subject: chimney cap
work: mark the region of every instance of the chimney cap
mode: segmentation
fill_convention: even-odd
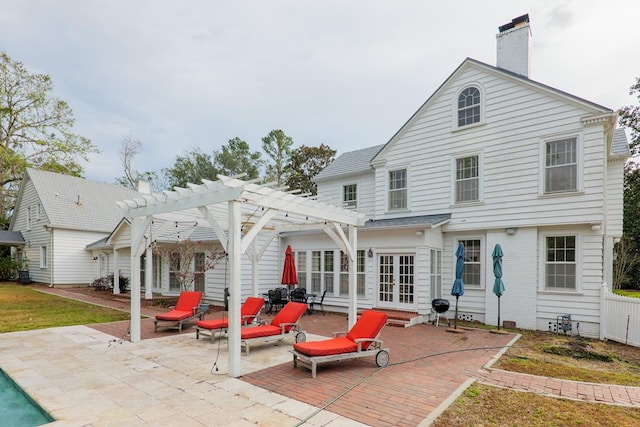
[[[507,30],[514,28],[517,24],[530,22],[529,19],[529,14],[525,14],[511,20],[511,22],[506,24],[499,27],[499,32],[501,33]]]

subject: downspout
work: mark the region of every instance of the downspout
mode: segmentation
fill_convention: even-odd
[[[48,287],[53,288],[54,286],[54,243],[53,232],[54,234],[53,228],[48,225],[44,225],[45,229],[50,232],[50,243],[49,241],[50,250],[48,255],[50,259],[50,268],[49,266],[50,274],[50,278]]]

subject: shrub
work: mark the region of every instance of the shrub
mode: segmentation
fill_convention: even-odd
[[[17,276],[17,271],[19,267],[19,263],[15,261],[9,256],[5,257],[0,257],[0,280],[14,280]]]
[[[107,276],[96,279],[92,282],[90,286],[94,287],[98,290],[112,290],[114,286],[114,274],[112,273]],[[121,275],[119,277],[119,287],[120,293],[126,293],[128,289],[129,282],[129,278]]]

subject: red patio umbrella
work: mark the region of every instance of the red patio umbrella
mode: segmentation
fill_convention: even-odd
[[[288,245],[285,254],[282,278],[281,283],[288,286],[297,285],[298,281],[296,268],[292,250],[290,245]]]

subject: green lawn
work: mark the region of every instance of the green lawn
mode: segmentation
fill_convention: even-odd
[[[129,313],[64,298],[39,292],[29,287],[8,283],[0,283],[0,333],[7,332],[48,328],[52,327],[102,323],[126,320],[130,318]]]
[[[618,290],[614,290],[614,294],[624,296],[636,298],[640,298],[640,291],[638,290],[634,290],[616,289]]]

